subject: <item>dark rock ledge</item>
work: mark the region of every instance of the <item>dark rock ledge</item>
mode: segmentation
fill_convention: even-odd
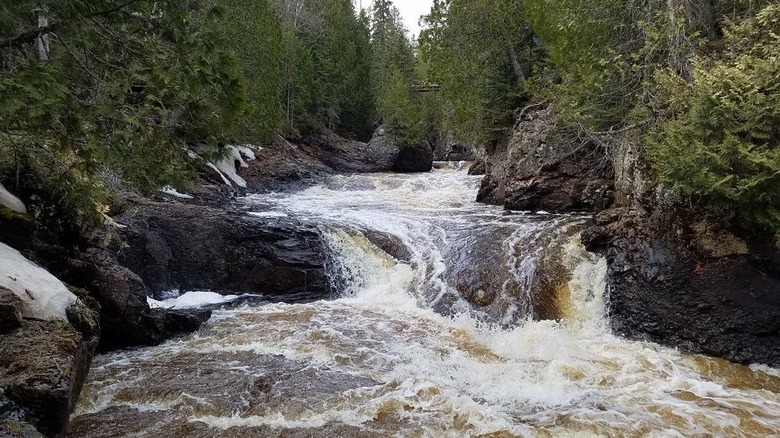
[[[676,204],[658,189],[641,159],[641,137],[630,131],[611,138],[612,160],[603,160],[604,152],[593,145],[564,142],[556,126],[554,109],[544,104],[529,106],[517,114],[516,123],[507,140],[489,151],[484,163],[486,172],[477,200],[487,203],[502,205],[507,209],[594,213],[594,224],[581,233],[588,250],[602,254],[607,258],[608,315],[613,332],[631,339],[647,340],[740,363],[760,363],[780,367],[780,235],[735,229],[733,219],[721,213]]]
[[[668,218],[647,217],[625,209],[606,211],[596,216],[595,225],[583,232],[583,240],[588,250],[605,254],[608,262],[609,315],[612,328],[616,333],[632,339],[647,340],[678,347],[691,352],[706,354],[745,364],[754,363],[780,367],[780,266],[777,248],[772,245],[772,236],[741,239],[729,230],[717,226],[714,219],[695,220],[690,216],[680,216],[671,224]]]
[[[596,145],[564,139],[556,132],[555,115],[552,109],[542,104],[528,108],[518,114],[515,126],[507,140],[496,147],[489,155],[485,162],[474,168],[474,174],[479,174],[484,166],[486,171],[476,201],[503,206],[509,210],[543,210],[551,212],[597,212],[611,205],[614,199],[613,170],[608,160],[599,159],[603,155]]]

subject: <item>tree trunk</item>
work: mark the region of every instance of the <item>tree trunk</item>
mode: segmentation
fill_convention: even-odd
[[[38,48],[38,53],[40,62],[46,62],[49,58],[49,34],[41,32],[38,36],[36,43]],[[38,29],[45,29],[49,27],[48,17],[46,15],[46,6],[42,6],[36,10],[38,17]]]
[[[513,45],[509,45],[508,49],[507,49],[510,60],[519,85],[523,85],[526,80],[522,67],[519,61],[517,53]]]

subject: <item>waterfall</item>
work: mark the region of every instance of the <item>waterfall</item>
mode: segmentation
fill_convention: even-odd
[[[605,315],[605,260],[584,250],[578,239],[584,217],[543,213],[511,214],[473,202],[480,177],[469,177],[458,166],[444,167],[429,174],[335,176],[325,184],[294,193],[254,195],[244,199],[248,214],[295,217],[318,225],[330,254],[328,266],[334,297],[315,303],[247,305],[217,311],[200,332],[157,346],[97,356],[72,421],[69,434],[80,437],[125,436],[288,436],[400,437],[527,436],[770,436],[780,429],[780,372],[764,367],[745,367],[644,342],[626,341],[611,334]]]

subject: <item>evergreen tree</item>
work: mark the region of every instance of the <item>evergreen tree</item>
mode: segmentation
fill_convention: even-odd
[[[662,121],[651,138],[650,149],[654,165],[664,183],[686,195],[705,198],[709,203],[733,210],[749,223],[773,230],[780,231],[780,5],[769,5],[750,18],[725,30],[725,50],[715,58],[698,56],[694,58],[692,80],[685,83],[672,69],[659,74],[658,79],[662,83],[663,105],[668,120]]]
[[[283,114],[282,105],[279,97],[283,86],[283,57],[284,49],[281,22],[266,0],[224,0],[219,3],[224,11],[221,21],[226,45],[239,61],[243,75],[249,108],[233,135],[236,141],[255,143],[267,142],[277,135]]]
[[[435,0],[431,11],[424,19],[425,26],[420,37],[420,56],[431,81],[441,85],[442,94],[452,108],[452,118],[447,124],[460,138],[468,141],[483,142],[496,138],[511,122],[512,112],[520,103],[526,90],[529,77],[534,74],[539,58],[537,43],[526,22],[524,13],[518,2],[507,0],[490,1],[484,0]]]
[[[366,32],[365,22],[360,22],[350,0],[320,0],[309,2],[297,0],[274,0],[276,9],[281,19],[284,32],[284,83],[282,101],[285,110],[288,135],[297,135],[322,128],[327,128],[349,135],[366,137],[371,130],[370,110],[373,105],[373,96],[367,87],[369,68],[366,60],[370,53]]]
[[[415,58],[413,47],[407,36],[398,10],[390,0],[375,0],[372,6],[371,40],[373,53],[371,64],[371,76],[373,92],[376,97],[377,114],[381,122],[402,141],[412,144],[418,143],[424,140],[425,134],[422,124],[420,109],[412,93],[412,87],[416,83]]]
[[[181,186],[191,172],[189,160],[182,146],[189,141],[216,144],[237,121],[244,104],[243,87],[233,58],[219,48],[220,38],[214,31],[217,10],[203,2],[122,2],[106,0],[89,1],[65,0],[42,5],[35,0],[23,0],[2,6],[0,29],[0,154],[4,165],[12,164],[15,175],[27,175],[26,179],[13,182],[29,191],[35,191],[43,198],[51,218],[81,225],[96,217],[96,195],[104,185],[94,176],[102,174],[102,181],[120,182],[125,187],[150,192],[166,184]]]

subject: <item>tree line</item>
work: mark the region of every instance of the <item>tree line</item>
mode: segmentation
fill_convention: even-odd
[[[418,41],[410,40],[392,0],[373,0],[368,11],[356,11],[352,0],[190,0],[178,3],[149,0],[22,0],[0,4],[0,178],[18,190],[39,197],[41,218],[86,225],[115,190],[155,191],[164,185],[183,186],[200,164],[187,154],[194,144],[207,160],[219,154],[219,143],[267,143],[281,136],[298,140],[323,129],[366,141],[380,124],[405,143],[461,141],[491,147],[506,138],[518,108],[545,101],[556,109],[558,133],[564,141],[598,144],[609,157],[609,136],[627,131],[642,144],[647,161],[663,185],[686,197],[735,212],[750,226],[780,229],[780,6],[769,0],[434,0]]]
[[[192,0],[176,2],[149,0],[23,0],[0,3],[0,179],[32,200],[39,218],[55,226],[87,228],[96,222],[114,192],[125,190],[151,193],[166,185],[181,187],[192,177],[200,162],[217,157],[222,143],[267,143],[281,136],[298,139],[324,128],[348,137],[366,140],[385,119],[404,125],[394,106],[409,98],[415,70],[413,44],[407,37],[397,10],[390,0],[375,0],[370,13],[356,11],[351,0]],[[201,159],[192,159],[190,149],[198,149]]]
[[[562,142],[594,143],[609,157],[612,137],[618,133],[629,134],[640,147],[644,159],[660,183],[679,197],[735,215],[743,226],[780,231],[780,5],[771,0],[523,0],[435,0],[430,14],[425,17],[418,58],[429,78],[442,86],[443,129],[465,139],[488,145],[500,141],[513,122],[512,111],[531,103],[548,102],[557,114],[556,130]]]

